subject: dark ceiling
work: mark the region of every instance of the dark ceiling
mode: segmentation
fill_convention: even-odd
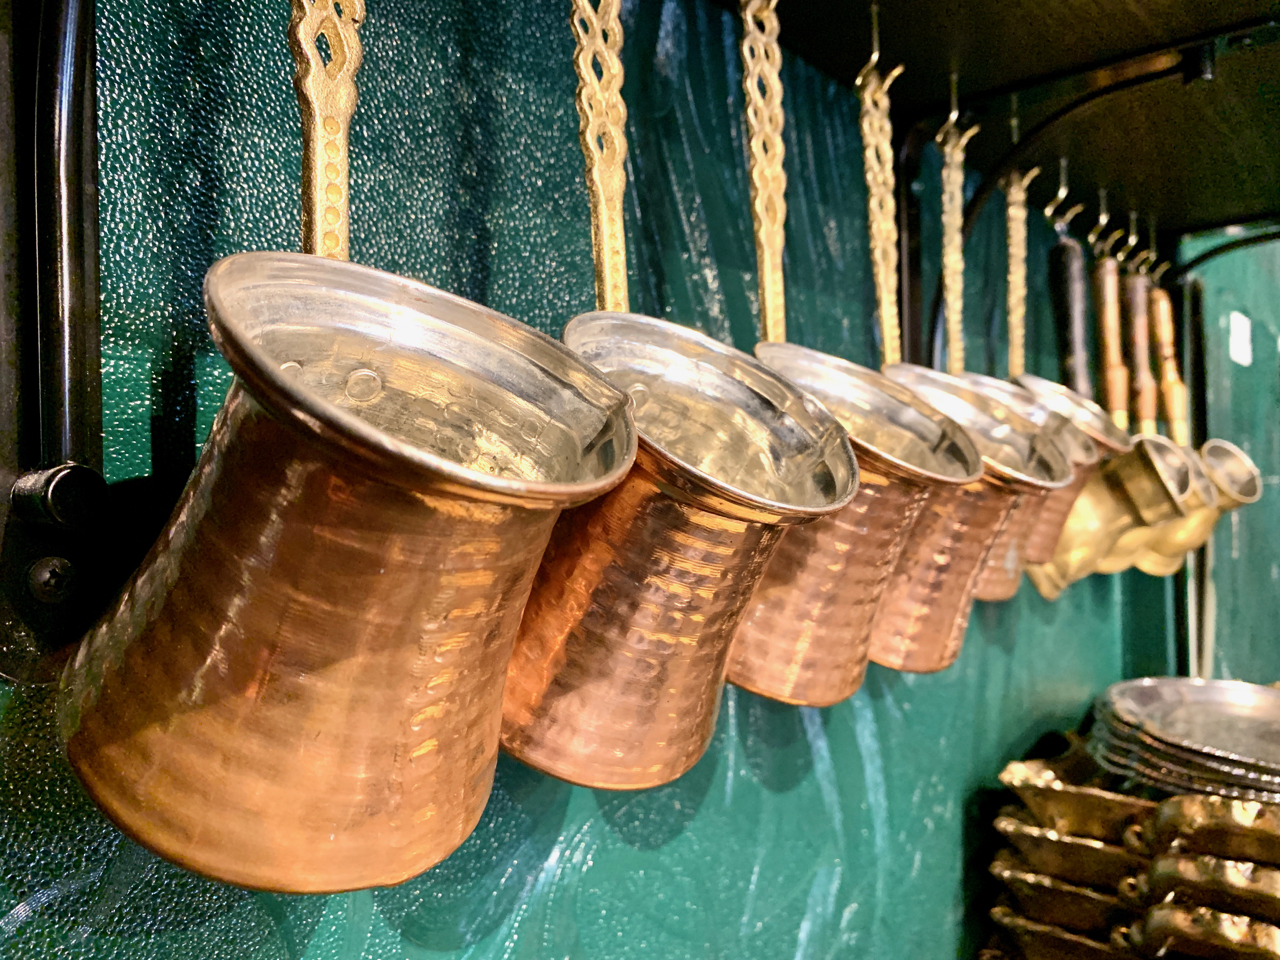
[[[1135,205],[1144,217],[1154,213],[1161,231],[1184,232],[1280,216],[1280,31],[1268,26],[1280,19],[1280,3],[1273,0],[882,0],[881,17],[882,68],[906,65],[892,92],[895,127],[899,134],[921,119],[931,132],[946,112],[950,71],[958,72],[961,106],[983,129],[969,147],[970,166],[990,173],[1009,148],[1009,93],[1017,91],[1023,133],[1074,98],[1119,76],[1178,63],[1178,52],[1218,38],[1213,80],[1163,79],[1102,97],[1055,125],[1022,162],[1022,170],[1037,162],[1046,169],[1032,191],[1032,201],[1045,203],[1056,185],[1057,156],[1069,157],[1073,200],[1089,203],[1081,222],[1097,216],[1096,188],[1108,188],[1113,213]],[[871,51],[870,4],[865,0],[778,0],[782,45],[843,83],[851,84]],[[728,9],[737,9],[736,0],[717,0]]]

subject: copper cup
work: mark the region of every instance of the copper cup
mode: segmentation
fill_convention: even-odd
[[[1032,522],[1022,552],[1023,563],[1041,563],[1050,560],[1070,509],[1084,485],[1097,469],[1102,455],[1092,438],[1068,419],[1037,399],[1023,387],[997,378],[965,372],[961,377],[1038,426],[1043,434],[1065,455],[1073,470],[1073,479],[1067,486],[1050,492]]]
[[[1255,502],[1260,498],[1262,490],[1261,473],[1249,456],[1232,443],[1219,439],[1210,439],[1199,450],[1204,471],[1216,492],[1215,503],[1188,507],[1187,516],[1171,520],[1161,526],[1148,544],[1148,550],[1135,561],[1135,565],[1142,571],[1154,576],[1167,576],[1181,568],[1188,553],[1202,546],[1223,514]]]
[[[447,857],[472,831],[488,798],[496,761],[505,666],[535,570],[558,513],[615,487],[632,465],[636,440],[627,397],[558,343],[507,317],[417,283],[357,265],[295,254],[254,253],[222,259],[206,275],[205,296],[213,336],[237,374],[198,465],[165,531],[111,611],[87,637],[64,675],[60,717],[71,763],[98,804],[132,838],[184,867],[242,886],[293,892],[333,891],[401,882]]]
[[[1127,531],[1142,526],[1152,526],[1185,514],[1185,502],[1191,490],[1193,466],[1189,462],[1189,453],[1158,434],[1136,436],[1132,450],[1108,459],[1081,492],[1068,517],[1052,559],[1047,563],[1027,567],[1028,576],[1046,599],[1056,599],[1066,586],[1097,571],[1098,565]]]
[[[1124,430],[1117,426],[1108,414],[1099,404],[1055,382],[1025,372],[1013,381],[1028,391],[1043,405],[1068,419],[1095,442],[1103,460],[1116,454],[1127,452],[1133,448],[1133,438]]]
[[[1016,497],[1008,517],[981,567],[974,593],[976,600],[1007,601],[1015,595],[1021,582],[1025,545],[1050,495],[1068,487],[1074,477],[1073,470],[1051,432],[1026,419],[999,398],[961,378],[923,367],[901,364],[886,368],[885,374],[913,390],[926,401],[968,428],[984,458],[986,473]]]
[[[556,526],[524,616],[509,670],[503,715],[503,746],[530,766],[575,783],[606,789],[636,789],[666,783],[688,770],[704,752],[713,730],[730,641],[785,527],[832,514],[849,503],[857,488],[857,470],[846,432],[819,403],[748,355],[679,325],[623,313],[593,313],[576,318],[565,328],[564,341],[634,399],[641,441],[635,467],[621,486],[594,504],[564,514]]]
[[[859,464],[860,484],[855,498],[838,513],[803,526],[791,526],[784,535],[738,629],[729,657],[728,679],[735,684],[772,699],[799,705],[828,706],[850,697],[862,683],[868,660],[872,626],[879,601],[917,519],[939,493],[946,495],[981,478],[982,461],[966,431],[891,380],[857,365],[794,344],[763,342],[754,351],[763,362],[823,403],[848,431]]]

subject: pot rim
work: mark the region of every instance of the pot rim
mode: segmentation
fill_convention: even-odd
[[[259,251],[233,254],[214,263],[205,275],[204,296],[209,325],[214,341],[252,397],[273,416],[374,469],[380,479],[414,489],[429,488],[466,497],[542,509],[556,509],[580,504],[609,491],[624,479],[635,460],[638,438],[631,415],[631,398],[608,383],[596,370],[553,338],[499,312],[422,283],[367,266],[300,253]],[[253,280],[263,284],[347,288],[432,319],[435,323],[457,326],[456,322],[434,314],[433,307],[464,311],[481,326],[502,334],[507,349],[576,387],[584,403],[600,409],[604,422],[597,439],[612,437],[621,441],[619,458],[605,474],[580,481],[549,481],[495,476],[465,466],[396,437],[297,384],[280,370],[280,362],[259,346],[235,316],[239,308],[227,304],[228,291],[248,283],[250,271],[268,271]]]
[[[1232,442],[1219,438],[1210,438],[1200,447],[1199,452],[1205,472],[1213,483],[1223,495],[1241,506],[1257,502],[1262,497],[1263,487],[1260,470],[1248,454]],[[1229,457],[1236,460],[1248,475],[1248,481],[1252,481],[1252,494],[1248,493],[1227,471],[1222,469],[1210,453],[1219,449],[1225,451]]]
[[[1092,466],[1101,459],[1101,451],[1093,439],[1066,416],[1055,410],[1020,384],[985,374],[967,371],[960,375],[962,379],[991,392],[1013,410],[1039,426],[1057,442],[1061,451],[1073,466]],[[1038,415],[1044,422],[1036,420]]]
[[[1116,425],[1105,411],[1094,401],[1054,381],[1028,373],[1024,373],[1013,379],[1015,383],[1022,386],[1048,407],[1063,415],[1108,451],[1118,453],[1128,452],[1134,445],[1133,437]]]
[[[983,472],[983,461],[967,430],[958,423],[930,405],[906,388],[873,370],[844,359],[794,343],[761,341],[755,348],[757,358],[772,368],[769,354],[789,358],[856,382],[860,389],[874,390],[902,405],[907,406],[935,424],[962,449],[969,472],[961,476],[943,474],[902,458],[885,450],[849,431],[850,440],[856,451],[864,450],[906,472],[924,477],[935,482],[962,485],[980,480]],[[825,402],[821,391],[814,390],[806,383],[794,380],[801,389],[808,391],[820,402]],[[776,369],[782,376],[791,378],[790,370]]]
[[[844,479],[832,474],[840,488],[822,504],[788,503],[746,490],[705,471],[670,451],[636,424],[642,445],[672,469],[662,471],[664,480],[709,509],[754,521],[782,523],[801,522],[835,513],[851,502],[859,487],[858,465],[846,431],[823,405],[750,355],[685,325],[638,314],[616,311],[591,311],[570,319],[561,336],[571,350],[588,326],[604,322],[623,323],[655,333],[688,351],[689,359],[710,360],[717,371],[766,399],[771,405],[800,425],[800,418],[812,420],[814,429],[807,432],[815,446],[829,447],[823,463],[835,455],[848,466]],[[762,388],[772,390],[772,397],[759,393]],[[652,466],[652,458],[640,457]]]

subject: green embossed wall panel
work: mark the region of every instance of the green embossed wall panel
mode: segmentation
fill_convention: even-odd
[[[104,822],[79,790],[52,737],[47,693],[12,691],[0,725],[0,956],[18,958],[381,960],[385,958],[951,958],[971,951],[984,905],[974,898],[988,834],[985,796],[1002,764],[1048,730],[1075,724],[1090,696],[1125,672],[1121,580],[1095,577],[1048,605],[1028,586],[1008,605],[978,604],[959,663],[937,676],[910,676],[872,667],[863,691],[826,711],[782,707],[729,687],[708,756],[674,785],[627,795],[573,788],[502,758],[492,799],[477,832],[445,864],[398,888],[312,898],[254,895],[193,876],[151,857]],[[300,146],[285,38],[286,0],[133,0],[99,7],[106,459],[112,479],[186,468],[227,386],[226,366],[212,353],[199,308],[199,278],[212,259],[239,249],[297,247]],[[352,131],[353,258],[482,300],[551,333],[593,301],[587,198],[581,174],[567,1],[370,0],[359,106]],[[748,217],[737,21],[706,0],[629,0],[624,5],[631,172],[627,209],[634,306],[751,347],[756,327],[754,251]],[[788,294],[791,338],[868,364],[877,358],[856,98],[787,56]],[[969,248],[966,336],[973,369],[1003,373],[1004,240],[999,202],[987,211]],[[1056,369],[1041,264],[1053,234],[1033,215],[1029,338],[1032,370]],[[929,153],[921,178],[928,276],[937,277],[938,157]]]
[[[1207,428],[1210,436],[1226,438],[1243,448],[1259,466],[1263,479],[1263,497],[1258,503],[1231,513],[1218,524],[1208,548],[1211,590],[1206,613],[1210,627],[1204,642],[1212,645],[1213,676],[1272,683],[1280,679],[1280,492],[1280,321],[1280,244],[1268,243],[1219,256],[1195,271],[1204,285],[1204,324]],[[1187,240],[1182,254],[1186,260],[1230,238],[1222,233]],[[1232,350],[1233,322],[1237,344]]]

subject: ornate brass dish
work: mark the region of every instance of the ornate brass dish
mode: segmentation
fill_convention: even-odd
[[[1072,933],[1053,925],[1037,922],[1021,916],[1005,906],[997,906],[990,911],[990,916],[1016,943],[1024,960],[1111,960],[1132,956],[1128,951],[1077,933]]]
[[[1209,795],[1184,795],[1165,800],[1142,828],[1141,841],[1152,853],[1159,854],[1168,851],[1209,855],[1231,860],[1240,860],[1280,867],[1280,807],[1252,801],[1244,801]]]
[[[702,756],[713,730],[730,642],[785,527],[836,513],[850,502],[857,489],[857,470],[846,431],[821,405],[753,358],[680,325],[630,314],[596,313],[578,317],[565,328],[564,341],[634,399],[641,446],[632,473],[614,492],[583,509],[566,513],[556,526],[526,609],[508,673],[502,734],[504,748],[529,765],[572,782],[608,789],[635,789],[662,784],[682,774]]]
[[[728,679],[735,684],[782,702],[825,707],[849,697],[861,685],[867,662],[873,621],[882,595],[916,519],[938,493],[979,481],[983,463],[964,430],[901,386],[872,371],[794,344],[760,343],[755,352],[764,363],[823,403],[848,431],[859,463],[860,487],[854,499],[841,512],[807,525],[788,528],[743,618],[730,653]]]
[[[1133,824],[1144,822],[1157,808],[1154,802],[1111,792],[1093,787],[1075,785],[1063,782],[1046,761],[1013,761],[1001,772],[1000,781],[1015,792],[1040,824],[1059,833],[1091,838],[1118,845],[1123,842],[1126,830]]]
[[[220,260],[207,274],[205,293],[213,337],[237,374],[200,461],[163,535],[115,605],[85,641],[64,677],[60,719],[71,763],[96,801],[129,836],[183,866],[239,885],[292,892],[322,892],[396,883],[421,872],[454,851],[476,825],[488,797],[497,756],[503,673],[539,558],[560,509],[598,496],[625,478],[636,444],[626,396],[562,346],[517,322],[457,297],[365,267],[298,254],[252,253]]]
[[[1020,914],[1027,919],[1078,933],[1108,933],[1113,923],[1133,912],[1115,895],[1072,884],[1050,876],[1029,871],[1025,863],[1010,850],[1002,850],[989,867],[991,874],[1001,881],[1013,896]]]
[[[1204,958],[1227,960],[1272,960],[1280,957],[1280,927],[1244,916],[1170,902],[1155,905],[1137,922],[1121,935],[1141,956],[1160,957],[1183,954]]]
[[[1280,924],[1280,869],[1245,861],[1231,860],[1205,855],[1186,855],[1168,854],[1155,858],[1146,874],[1140,874],[1123,882],[1119,890],[1128,902],[1144,906],[1170,900],[1202,906]]]
[[[995,829],[1010,840],[1033,871],[1073,883],[1113,889],[1124,878],[1146,869],[1148,860],[1123,847],[1090,838],[1072,836],[1031,824],[1022,812],[1012,808],[1007,808],[995,821]]]
[[[1039,427],[1010,409],[1006,404],[954,376],[911,364],[898,364],[885,368],[885,374],[917,393],[926,402],[957,421],[968,430],[984,459],[986,481],[1012,499],[1010,513],[982,566],[973,596],[982,600],[1007,600],[1016,594],[1022,575],[1022,551],[1045,501],[1052,491],[1063,489],[1072,481],[1072,469],[1052,439],[1043,435]]]

